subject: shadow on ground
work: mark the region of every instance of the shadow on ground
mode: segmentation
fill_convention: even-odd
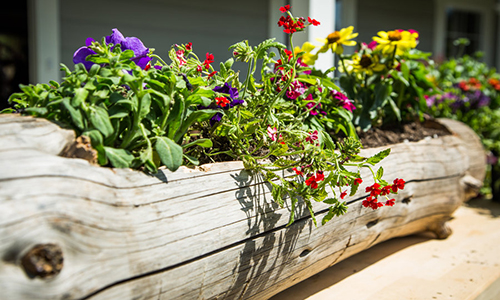
[[[353,274],[360,271],[389,256],[410,246],[431,240],[435,238],[434,234],[427,232],[417,234],[405,237],[395,238],[376,245],[369,249],[361,252],[307,279],[312,284],[294,286],[270,298],[270,300],[303,300],[347,278]]]
[[[496,202],[491,200],[492,199],[480,198],[476,198],[470,200],[464,204],[466,206],[477,210],[479,214],[486,215],[488,215],[495,218],[500,217],[500,202]]]

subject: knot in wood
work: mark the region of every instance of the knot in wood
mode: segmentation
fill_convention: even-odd
[[[26,273],[31,277],[40,277],[43,279],[50,278],[59,274],[62,269],[63,265],[63,255],[61,247],[55,244],[49,244],[39,244],[35,245],[32,249],[25,254],[21,260],[22,266]]]

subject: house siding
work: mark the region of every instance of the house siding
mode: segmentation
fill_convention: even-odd
[[[223,0],[214,1],[196,0],[183,1],[167,0],[145,0],[141,1],[125,0],[101,0],[73,1],[67,0],[60,1],[61,19],[61,61],[69,66],[73,66],[72,59],[74,51],[84,45],[87,36],[99,40],[104,36],[111,34],[113,28],[117,28],[126,36],[132,36],[139,37],[144,43],[146,47],[155,48],[155,53],[165,59],[168,58],[167,54],[172,45],[192,42],[195,53],[203,60],[207,51],[214,54],[216,63],[226,60],[232,56],[228,46],[248,38],[250,45],[256,45],[268,37],[268,19],[269,7],[268,0],[239,1]]]
[[[419,31],[420,35],[420,41],[418,47],[419,50],[430,52],[433,50],[434,7],[434,0],[407,1],[393,0],[358,0],[357,7],[358,12],[357,17],[357,29],[354,31],[360,32],[357,41],[370,42],[373,36],[376,36],[378,31],[385,31],[397,29],[413,29]]]

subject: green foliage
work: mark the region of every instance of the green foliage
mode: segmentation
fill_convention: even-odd
[[[500,164],[498,160],[500,153],[500,131],[498,127],[500,123],[500,76],[494,68],[488,67],[485,63],[480,61],[482,54],[477,52],[474,56],[466,55],[444,61],[438,65],[428,68],[428,75],[435,87],[427,93],[428,112],[431,116],[455,119],[465,123],[473,129],[481,139],[485,149],[489,151],[489,162],[493,172],[500,173]],[[500,182],[494,182],[490,172],[485,181],[483,192],[490,193],[492,187],[499,195],[500,187]],[[461,48],[466,44],[467,40],[459,39],[455,44]]]

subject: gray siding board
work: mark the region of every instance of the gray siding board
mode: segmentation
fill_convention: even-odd
[[[103,36],[110,35],[113,28],[117,28],[126,36],[132,36],[139,37],[144,43],[146,47],[155,48],[155,53],[168,60],[167,53],[172,45],[192,42],[195,53],[203,60],[207,52],[214,53],[216,64],[231,57],[229,46],[244,39],[248,39],[251,45],[256,45],[268,37],[268,0],[241,1],[221,0],[215,1],[195,0],[183,1],[163,0],[145,0],[141,1],[125,0],[116,1],[112,0],[91,0],[83,1],[61,0],[61,36],[62,62],[69,66],[73,66],[72,59],[74,51],[84,45],[86,37],[91,37],[99,41]]]
[[[433,48],[434,11],[435,5],[434,0],[403,1],[397,0],[358,0],[358,21],[357,30],[359,33],[357,40],[369,43],[374,35],[376,37],[378,31],[387,31],[397,29],[413,29],[419,31],[420,35],[420,41],[418,47],[419,50],[431,52]]]

